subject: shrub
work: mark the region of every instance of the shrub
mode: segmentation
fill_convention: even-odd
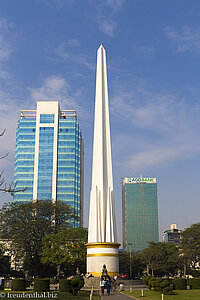
[[[84,280],[83,278],[79,276],[76,276],[70,280],[64,279],[60,279],[59,282],[59,291],[62,292],[69,292],[73,294],[74,295],[76,295],[80,289],[84,286]]]
[[[12,282],[12,290],[15,291],[25,291],[26,289],[26,279],[22,279],[16,278],[18,279],[13,279]]]
[[[163,291],[164,289],[165,288],[170,286],[171,282],[171,280],[163,278],[151,278],[151,280],[150,278],[148,282],[148,286],[151,290],[151,288],[155,289],[155,291]]]
[[[148,284],[149,288],[154,288],[156,291],[163,290],[165,287],[170,286],[171,282],[171,280],[162,278],[155,279],[157,278],[151,278],[150,280],[149,278]]]
[[[163,294],[168,295],[175,295],[174,290],[173,292],[173,287],[169,286],[165,287],[163,290]]]
[[[71,280],[64,279],[60,279],[59,282],[59,291],[62,292],[70,292],[71,288]]]
[[[149,276],[145,276],[144,278],[143,276],[143,281],[145,285],[148,285],[148,281],[152,278]]]
[[[76,295],[79,290],[84,286],[84,280],[83,278],[79,276],[75,276],[75,277],[71,279],[70,286],[71,284],[72,294],[75,295]]]
[[[34,279],[34,291],[49,291],[50,289],[50,280],[48,279],[40,278],[36,278],[38,279]]]
[[[171,282],[171,280],[167,279],[160,278],[162,279],[157,279],[157,281],[156,286],[162,288],[160,289],[164,289],[166,287],[170,286]]]
[[[151,277],[153,278],[149,279],[148,284],[148,286],[151,290],[151,288],[155,288],[156,286],[156,278]]]
[[[200,289],[200,278],[190,278],[192,279],[188,279],[188,285],[193,289]]]
[[[174,289],[178,290],[182,290],[186,289],[186,279],[184,278],[175,278],[177,279],[173,279],[172,281],[174,288]]]

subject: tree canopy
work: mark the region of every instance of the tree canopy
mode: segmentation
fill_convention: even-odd
[[[55,265],[56,267],[60,267],[62,265],[67,265],[70,270],[74,273],[76,267],[80,268],[81,272],[85,273],[85,266],[86,252],[85,243],[87,243],[87,229],[79,227],[80,228],[74,228],[62,230],[61,232],[51,234],[43,238],[43,244],[41,253],[42,259],[40,260],[44,263]]]
[[[158,276],[171,275],[175,275],[175,274],[178,270],[180,266],[179,253],[178,248],[174,245],[173,244],[149,242],[149,247],[143,250],[141,254],[143,260],[147,268],[147,273],[149,273],[149,268],[151,271],[151,276],[157,275]]]
[[[144,264],[141,258],[141,257],[140,253],[135,254],[134,252],[131,252],[131,258],[130,256],[130,252],[123,251],[125,252],[119,252],[119,272],[124,274],[127,273],[130,275],[130,258],[131,260],[132,277],[135,278],[136,278],[141,276],[143,272]]]
[[[0,231],[3,239],[8,239],[11,243],[11,247],[16,257],[23,257],[24,262],[29,262],[29,266],[27,268],[32,268],[31,273],[34,275],[40,273],[40,269],[42,269],[39,255],[42,247],[42,239],[47,235],[58,232],[61,230],[72,227],[74,218],[75,218],[73,210],[69,205],[59,202],[54,203],[49,200],[41,200],[41,201],[22,203],[15,202],[4,204],[0,212]]]
[[[194,269],[199,268],[200,262],[200,223],[196,223],[187,228],[182,232],[182,236],[181,245],[182,255],[185,260],[187,264],[187,268],[189,265]]]

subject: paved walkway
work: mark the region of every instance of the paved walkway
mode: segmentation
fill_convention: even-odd
[[[125,294],[122,294],[118,292],[113,292],[115,293],[111,293],[110,295],[105,294],[102,296],[102,300],[128,300],[133,299],[137,300],[138,299],[131,296],[132,297],[130,297]]]

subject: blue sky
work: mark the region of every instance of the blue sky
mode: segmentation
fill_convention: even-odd
[[[158,185],[159,219],[160,235],[174,222],[182,229],[199,220],[200,202],[198,189],[200,173],[200,87],[199,83],[200,73],[200,0],[187,1],[171,0],[166,1],[152,0],[24,0],[16,1],[0,1],[0,116],[1,128],[8,129],[1,141],[0,154],[9,152],[9,156],[1,162],[0,168],[4,170],[5,177],[8,183],[13,180],[15,143],[15,132],[21,109],[35,109],[37,100],[59,100],[62,109],[77,109],[79,120],[85,142],[85,225],[87,225],[91,176],[93,127],[95,82],[96,50],[102,42],[107,52],[112,148],[115,198],[119,240],[121,240],[121,177],[136,177],[141,174],[145,177],[157,177]],[[11,199],[9,195],[0,194],[0,202]]]

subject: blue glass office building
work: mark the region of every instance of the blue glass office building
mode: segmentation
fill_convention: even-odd
[[[123,248],[128,251],[133,251],[135,252],[140,251],[148,247],[148,241],[159,242],[158,219],[157,187],[156,178],[123,178],[122,187],[122,214],[123,236]]]
[[[55,201],[63,201],[72,206],[78,218],[74,223],[74,227],[82,226],[83,200],[83,141],[78,121],[77,120],[76,111],[60,110],[58,102],[42,101],[37,103],[37,110],[27,110],[21,111],[21,117],[18,122],[18,126],[16,134],[16,147],[15,164],[14,181],[17,189],[27,189],[23,192],[19,192],[15,194],[14,201],[32,201],[48,199]]]

